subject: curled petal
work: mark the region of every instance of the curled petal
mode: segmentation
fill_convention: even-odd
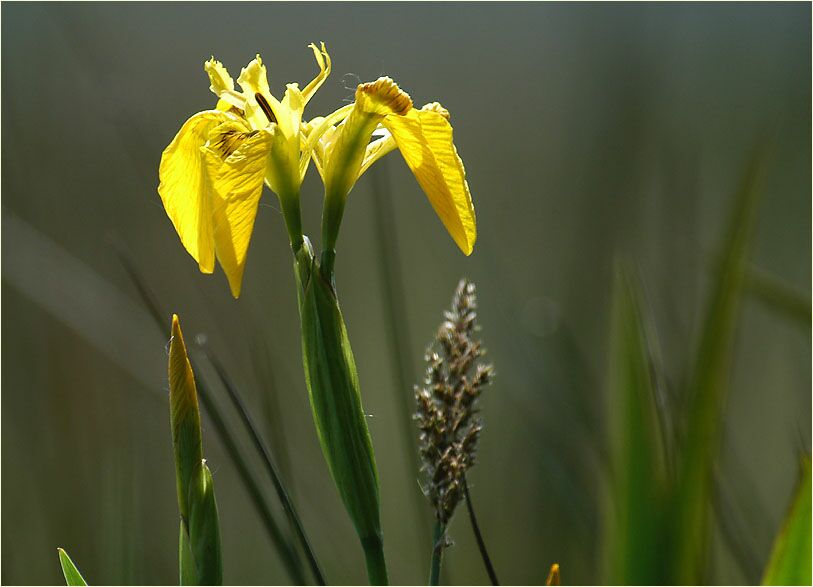
[[[413,109],[403,116],[392,115],[385,118],[383,124],[391,133],[404,158],[445,227],[464,254],[468,255],[472,252],[476,237],[476,220],[470,192],[465,177],[465,170],[453,142],[453,130],[447,119],[449,113],[432,108],[417,110]]]
[[[384,76],[376,81],[358,85],[356,92],[356,100],[350,113],[344,121],[337,129],[336,137],[325,150],[328,161],[325,163],[324,177],[326,188],[329,192],[345,197],[350,191],[360,175],[372,134],[387,115],[403,115],[412,109],[412,101],[408,94],[402,91],[393,80]]]
[[[217,109],[227,111],[234,107],[242,111],[245,107],[245,100],[242,95],[234,90],[234,82],[226,69],[221,62],[217,61],[213,57],[205,63],[204,67],[210,80],[210,89],[219,99]]]
[[[319,74],[302,90],[302,94],[305,105],[316,92],[331,72],[331,60],[329,55],[326,50],[324,42],[321,42],[321,48],[317,48],[312,42],[309,46],[312,50],[320,70]]]
[[[408,94],[399,88],[397,84],[389,77],[382,77],[375,81],[358,85],[355,96],[357,107],[366,113],[384,115],[394,114],[401,115],[406,114],[413,106],[412,100]]]
[[[234,119],[233,115],[217,110],[199,112],[187,120],[162,155],[159,171],[160,182],[158,190],[166,211],[187,251],[197,261],[202,272],[209,273],[213,272],[215,255],[211,208],[212,186],[200,149],[206,142],[210,132],[215,126]]]

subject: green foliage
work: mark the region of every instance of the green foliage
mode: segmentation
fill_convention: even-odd
[[[614,418],[610,423],[611,445],[611,488],[606,529],[605,552],[609,583],[633,584],[696,584],[703,580],[710,533],[710,512],[713,500],[713,469],[719,453],[720,435],[739,310],[747,280],[748,257],[761,185],[764,161],[761,151],[752,158],[735,199],[701,328],[700,342],[684,394],[685,410],[674,415],[664,408],[655,341],[640,299],[639,286],[629,271],[620,269],[616,272],[612,314],[609,398]]]
[[[810,585],[813,573],[811,558],[813,547],[811,543],[811,457],[807,455],[802,458],[801,475],[794,498],[780,532],[775,539],[771,556],[762,580],[763,585]]]
[[[178,317],[173,315],[172,334],[169,356],[170,416],[176,471],[177,494],[181,518],[179,544],[180,581],[182,585],[218,585],[222,583],[222,561],[218,515],[211,474],[203,459],[202,440],[197,392],[194,377],[185,346]]]
[[[665,456],[660,425],[657,412],[655,382],[646,325],[637,282],[631,273],[619,266],[615,274],[610,349],[609,401],[611,405],[611,471],[612,499],[605,541],[609,583],[614,584],[639,584],[662,582],[664,567],[660,561],[663,550],[663,514],[666,484]]]
[[[307,240],[295,258],[302,337],[302,349],[305,377],[318,436],[331,475],[358,534],[365,552],[370,583],[379,584],[388,582],[384,563],[382,534],[380,526],[378,476],[370,437],[361,401],[357,372],[346,329],[332,282],[332,274],[326,274],[314,258],[310,244]]]
[[[67,586],[85,586],[87,584],[79,571],[64,549],[58,547],[58,552],[60,563]]]
[[[755,217],[761,189],[765,162],[763,152],[758,150],[750,162],[734,200],[731,214],[702,327],[701,337],[687,393],[688,407],[685,419],[674,504],[670,508],[673,545],[671,580],[680,583],[696,583],[701,581],[709,542],[709,523],[713,484],[713,467],[718,455],[721,426],[727,392],[733,346],[743,292]]]

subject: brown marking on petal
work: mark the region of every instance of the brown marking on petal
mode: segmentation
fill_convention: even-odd
[[[255,93],[255,98],[265,115],[268,119],[270,123],[276,123],[277,121],[269,104],[265,98],[259,93]]]
[[[361,84],[357,88],[357,93],[361,93],[380,103],[387,105],[396,115],[405,115],[413,106],[412,100],[408,94],[400,89],[396,83],[389,77],[382,77],[375,81]]]
[[[210,143],[210,147],[218,153],[224,159],[228,158],[233,152],[239,148],[242,143],[252,136],[254,136],[259,131],[243,132],[236,130],[228,130],[216,136]]]

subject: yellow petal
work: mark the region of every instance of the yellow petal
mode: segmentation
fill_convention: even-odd
[[[213,231],[217,258],[227,276],[232,294],[235,298],[239,297],[248,248],[262,191],[267,158],[272,142],[272,133],[263,130],[244,134],[239,137],[228,137],[217,143],[212,140],[212,146],[206,149],[206,161],[210,175],[214,178],[215,196],[213,204]],[[226,150],[221,150],[218,145],[224,145]],[[224,160],[222,155],[231,151]],[[238,140],[239,144],[232,150]]]
[[[403,156],[447,230],[465,255],[471,254],[476,238],[476,220],[470,193],[465,177],[465,171],[453,142],[453,130],[447,119],[449,113],[434,103],[421,110],[412,109],[405,115],[388,115],[382,124],[390,131]]]
[[[205,68],[210,80],[210,89],[215,95],[220,96],[223,91],[234,91],[234,82],[226,69],[221,62],[217,61],[213,57],[205,63]]]
[[[312,42],[309,46],[312,50],[320,70],[319,74],[302,90],[302,94],[305,105],[308,102],[330,74],[331,70],[331,60],[329,55],[326,50],[324,42],[321,42],[321,48],[317,48]]]
[[[166,211],[187,251],[197,261],[202,272],[209,273],[213,272],[215,254],[212,221],[212,187],[200,148],[206,143],[209,133],[215,126],[234,118],[225,112],[214,110],[197,113],[186,121],[171,143],[163,152],[159,169],[160,184],[158,190]]]
[[[270,94],[266,68],[258,54],[246,67],[242,69],[237,81],[241,86],[245,100],[245,114],[254,129],[260,129],[268,126],[269,121],[257,102],[255,97],[258,93],[262,95],[270,106],[274,115],[278,120],[282,115],[280,103]]]
[[[393,80],[387,77],[383,77],[373,82],[361,84],[357,87],[353,108],[343,123],[339,125],[330,145],[325,147],[324,180],[327,192],[343,198],[348,194],[359,177],[372,134],[387,115],[396,115],[408,112],[412,107],[412,102],[409,96],[398,87]]]

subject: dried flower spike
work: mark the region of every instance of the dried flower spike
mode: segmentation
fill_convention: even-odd
[[[482,420],[477,414],[477,401],[483,389],[493,379],[493,367],[477,362],[485,352],[475,335],[479,329],[476,323],[476,301],[475,284],[462,278],[454,294],[451,310],[444,313],[444,320],[426,353],[427,369],[423,387],[415,386],[417,409],[415,417],[420,431],[419,446],[423,472],[426,476],[424,491],[434,507],[437,521],[444,527],[448,524],[458,503],[462,499],[465,473],[475,463],[478,440],[482,427]]]

